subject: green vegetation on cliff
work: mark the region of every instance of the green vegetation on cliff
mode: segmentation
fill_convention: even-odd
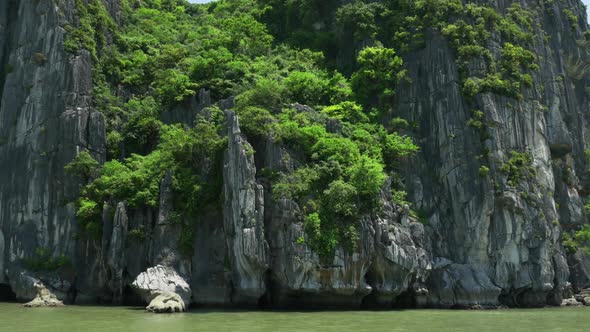
[[[574,232],[573,236],[567,233],[563,233],[562,238],[564,247],[568,253],[576,253],[579,249],[583,249],[589,256],[590,254],[590,225],[584,225],[582,228],[575,232]]]
[[[537,14],[536,8],[524,8],[518,3],[511,4],[506,13],[500,13],[491,7],[472,3],[463,4],[461,0],[426,0],[414,1],[402,0],[380,1],[356,0],[339,7],[336,1],[300,0],[286,2],[274,0],[259,0],[268,7],[263,17],[273,33],[279,40],[298,47],[305,47],[321,51],[328,56],[329,65],[340,69],[347,73],[351,73],[363,64],[354,62],[354,55],[367,46],[382,45],[397,50],[401,57],[426,45],[425,41],[436,35],[443,35],[456,52],[456,63],[461,74],[464,94],[469,99],[482,92],[490,92],[517,98],[521,97],[523,88],[530,87],[532,80],[529,73],[538,69],[535,57],[528,49],[533,43],[534,18]],[[506,42],[500,55],[495,49],[494,43],[501,36]],[[483,62],[484,66],[474,66],[476,61]]]
[[[162,124],[163,114],[181,107],[202,88],[209,89],[214,101],[235,96],[235,110],[240,117],[243,130],[250,140],[263,140],[271,134],[282,143],[302,152],[304,165],[291,174],[280,174],[274,190],[276,198],[291,198],[299,202],[306,212],[305,225],[310,245],[324,257],[331,255],[339,244],[352,249],[356,244],[359,215],[378,211],[380,191],[388,174],[394,173],[396,161],[418,151],[410,139],[379,124],[381,115],[389,106],[397,84],[404,77],[403,62],[392,49],[379,46],[365,48],[358,56],[359,69],[350,79],[327,64],[323,53],[277,43],[260,19],[270,9],[254,1],[221,1],[207,5],[191,5],[181,1],[123,1],[119,29],[107,14],[101,0],[91,0],[87,4],[76,2],[80,25],[71,29],[65,44],[66,51],[75,53],[87,48],[96,61],[94,104],[107,118],[108,161],[100,167],[87,153],[80,154],[66,169],[88,181],[78,201],[78,218],[90,235],[96,237],[100,235],[104,202],[126,201],[131,208],[154,208],[158,207],[160,183],[167,171],[171,171],[175,196],[175,210],[180,213],[179,219],[194,217],[209,202],[220,197],[220,188],[215,179],[224,142],[221,136],[222,114],[213,106],[208,117],[199,116],[193,128]],[[340,131],[328,130],[328,122],[339,122]],[[309,105],[309,111],[299,109],[291,104]]]
[[[121,13],[113,20],[101,0],[76,1],[76,25],[66,26],[65,50],[74,54],[88,49],[94,62],[94,107],[104,113],[107,123],[107,162],[100,167],[87,152],[79,155],[67,169],[87,182],[78,201],[78,218],[87,230],[96,237],[100,234],[103,205],[125,200],[131,208],[157,208],[160,184],[166,173],[171,172],[175,198],[174,206],[187,231],[192,229],[188,221],[221,196],[219,167],[224,143],[222,135],[223,113],[213,106],[189,124],[163,124],[167,114],[194,106],[193,99],[202,88],[210,91],[213,102],[232,98],[244,133],[251,143],[260,143],[270,138],[298,152],[298,166],[291,174],[268,170],[276,181],[272,185],[275,199],[289,198],[298,202],[304,212],[304,223],[310,245],[324,257],[330,257],[339,245],[350,249],[357,245],[359,222],[362,216],[378,212],[382,190],[387,178],[399,179],[395,170],[404,159],[418,152],[418,148],[404,132],[409,126],[408,121],[397,117],[395,108],[396,91],[401,84],[409,84],[403,57],[426,46],[426,40],[435,35],[446,40],[455,53],[463,93],[470,103],[479,93],[494,93],[520,99],[525,89],[532,86],[532,73],[538,69],[536,57],[529,49],[534,42],[533,35],[535,11],[513,3],[504,14],[490,7],[453,0],[389,1],[353,1],[343,5],[338,1],[221,0],[207,5],[193,5],[181,0],[121,0]],[[513,155],[503,171],[512,183],[522,178],[517,163],[526,162],[525,156]],[[399,204],[406,204],[402,181],[392,181],[393,198]],[[482,113],[470,125],[483,131]],[[479,173],[485,177],[490,170],[484,166]],[[506,42],[498,46],[499,36]]]

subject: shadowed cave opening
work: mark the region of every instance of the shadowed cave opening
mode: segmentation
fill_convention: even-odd
[[[377,309],[383,309],[388,307],[391,309],[410,309],[417,308],[416,294],[414,290],[409,289],[394,297],[387,300],[383,298],[381,298],[379,294],[375,275],[375,271],[371,270],[366,274],[365,279],[366,283],[370,285],[373,289],[370,293],[363,298],[361,302],[361,309],[368,309],[372,310]],[[388,303],[388,306],[383,304]]]
[[[122,293],[122,304],[126,306],[145,306],[145,304],[142,298],[135,292],[131,286],[131,285],[128,284],[124,286]]]
[[[368,294],[362,298],[360,306],[363,309],[371,309],[380,308],[377,294],[375,290],[376,289],[375,274],[374,267],[372,264],[367,272],[364,277],[366,283],[372,287],[372,291]]]
[[[396,297],[394,301],[393,302],[392,307],[395,309],[412,309],[417,308],[416,293],[414,290],[406,290]]]
[[[0,302],[16,302],[16,295],[8,284],[0,284]]]
[[[272,272],[269,268],[264,274],[264,278],[267,290],[263,296],[258,299],[257,308],[263,310],[272,308],[273,301],[272,299],[272,295],[276,290],[276,286],[272,279]]]

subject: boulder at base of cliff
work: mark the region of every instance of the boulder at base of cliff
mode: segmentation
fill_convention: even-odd
[[[179,295],[175,293],[166,292],[158,295],[154,298],[146,308],[147,312],[160,313],[168,313],[183,312],[186,310],[185,303]]]
[[[573,296],[579,303],[588,306],[590,306],[590,289],[583,289]]]
[[[36,284],[40,284],[44,287],[49,287],[53,295],[62,300],[65,298],[65,292],[71,285],[68,281],[60,279],[55,273],[41,273],[41,278],[38,276],[33,276],[31,272],[16,267],[14,267],[7,270],[7,274],[9,279],[9,284],[11,289],[15,294],[17,302],[31,302],[38,297],[39,292]]]
[[[583,304],[579,302],[574,298],[566,298],[568,299],[563,299],[561,305],[562,307],[569,306],[579,306],[583,305]]]
[[[36,295],[33,300],[23,305],[25,307],[33,308],[34,307],[59,307],[64,306],[63,302],[61,301],[49,290],[40,282],[36,282],[34,286],[36,291]]]
[[[577,301],[587,306],[590,306],[590,289],[584,289],[574,296]]]
[[[190,304],[191,295],[192,293],[189,284],[171,267],[157,265],[140,274],[132,284],[133,290],[134,288],[147,304],[149,302],[148,311],[159,312],[171,312],[184,311],[186,307]],[[157,310],[150,310],[150,307],[157,308],[165,308],[172,305],[174,309],[181,308],[182,310],[163,311]],[[180,305],[173,305],[175,301]],[[174,297],[169,294],[178,295]]]
[[[16,295],[17,300],[21,302],[25,302],[30,301],[36,297],[37,293],[36,294],[35,284],[39,282],[39,280],[33,277],[26,272],[15,269],[8,269],[8,273],[7,273],[11,289],[13,290]]]

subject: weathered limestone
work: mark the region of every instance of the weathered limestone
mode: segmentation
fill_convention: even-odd
[[[232,111],[226,111],[226,127],[228,139],[228,145],[224,162],[224,205],[223,209],[224,221],[224,229],[228,252],[228,256],[231,269],[231,280],[233,288],[232,303],[254,305],[258,303],[258,299],[266,292],[265,273],[269,266],[268,245],[264,232],[264,206],[263,187],[256,182],[256,170],[251,145],[242,137],[237,117]]]
[[[113,227],[106,257],[106,264],[111,274],[110,283],[110,288],[113,292],[113,303],[121,303],[124,285],[123,274],[123,269],[125,266],[125,243],[128,230],[128,221],[126,205],[123,201],[117,204],[113,221]]]
[[[359,246],[355,252],[349,253],[342,249],[338,249],[332,262],[323,262],[317,254],[305,243],[306,235],[303,226],[303,217],[299,207],[294,201],[286,200],[272,201],[270,193],[266,194],[266,204],[273,207],[266,220],[270,250],[273,254],[271,262],[271,281],[273,289],[271,296],[271,305],[284,307],[297,306],[334,306],[357,307],[364,303],[370,305],[390,306],[397,302],[397,297],[406,292],[424,293],[422,285],[431,269],[430,255],[423,245],[429,241],[423,225],[409,221],[407,216],[408,210],[391,204],[390,182],[384,184],[382,193],[383,211],[378,217],[364,216],[361,221]],[[289,171],[298,163],[296,155],[270,140],[266,145],[265,166],[277,170]],[[300,105],[301,111],[310,112],[315,111]]]
[[[590,287],[590,254],[587,253],[584,248],[580,248],[577,252],[568,256],[568,263],[570,267],[571,275],[571,279],[573,286],[577,289],[581,289]]]
[[[146,308],[146,311],[150,312],[159,313],[170,313],[183,312],[186,310],[185,303],[178,293],[164,292],[157,295],[149,304]]]
[[[35,307],[59,307],[64,305],[62,301],[61,301],[50,291],[45,287],[41,281],[37,281],[34,286],[36,293],[35,298],[31,301],[22,306],[31,308]]]
[[[584,289],[579,292],[579,293],[574,295],[574,297],[578,302],[583,304],[587,306],[590,306],[590,289]]]
[[[580,306],[585,305],[574,298],[568,298],[563,300],[560,306],[565,307]]]
[[[12,290],[16,295],[16,299],[19,301],[30,301],[37,296],[37,289],[36,285],[40,282],[38,279],[31,276],[25,271],[17,271],[17,269],[10,269],[8,272],[9,284]]]
[[[271,240],[271,248],[275,254],[273,258],[272,274],[275,290],[273,294],[273,304],[280,306],[358,306],[364,297],[370,293],[372,289],[366,282],[364,277],[369,270],[373,249],[373,236],[361,236],[362,241],[358,252],[348,253],[340,249],[336,253],[332,262],[322,262],[317,254],[313,252],[306,243],[297,240],[306,237],[301,220],[298,216],[298,208],[294,202],[283,200],[276,205],[270,231],[272,235]]]
[[[227,266],[227,254],[226,241],[224,231],[223,218],[220,211],[210,211],[200,220],[196,224],[194,248],[195,247],[192,264],[191,287],[193,291],[193,300],[196,304],[203,305],[211,305],[218,306],[231,304],[231,273]]]
[[[179,251],[178,245],[182,230],[181,223],[173,221],[171,217],[174,212],[173,201],[172,176],[172,171],[168,170],[160,186],[160,198],[156,223],[152,232],[153,236],[151,243],[150,262],[153,264],[158,264],[167,266],[171,266],[178,270],[182,275],[190,274],[190,268],[185,260],[183,260]]]
[[[15,299],[20,302],[29,302],[39,296],[39,285],[45,287],[61,301],[65,301],[68,297],[68,293],[73,283],[69,280],[75,280],[68,275],[70,271],[66,268],[63,268],[58,271],[51,272],[47,271],[32,272],[19,267],[13,267],[7,270],[8,285],[15,296]]]
[[[157,266],[149,268],[138,276],[132,284],[133,289],[142,297],[145,302],[151,304],[157,298],[159,299],[153,303],[153,308],[178,308],[180,305],[184,310],[191,302],[191,298],[192,292],[188,283],[171,267],[157,265]],[[170,295],[171,292],[179,296],[178,297]],[[178,305],[171,305],[178,302]]]
[[[533,53],[540,55],[541,70],[535,76],[534,88],[524,90],[524,99],[517,100],[484,93],[467,102],[463,96],[454,52],[443,37],[435,32],[428,33],[426,47],[407,58],[408,75],[413,83],[399,88],[394,109],[395,115],[420,125],[414,136],[421,147],[421,152],[408,166],[404,173],[412,206],[424,212],[432,233],[432,255],[437,258],[427,283],[430,292],[424,304],[438,306],[489,305],[538,306],[561,303],[561,294],[569,278],[568,266],[559,242],[560,232],[559,222],[586,223],[577,189],[578,176],[585,173],[583,151],[587,146],[586,98],[574,92],[588,85],[588,80],[576,81],[566,77],[563,84],[554,79],[567,71],[562,62],[566,54],[577,55],[581,52],[575,41],[579,34],[570,35],[569,29],[562,29],[561,19],[548,15],[540,19],[550,38],[549,46],[535,42]],[[514,186],[508,185],[500,168],[510,157],[510,151],[528,152],[532,157],[536,175]],[[485,135],[467,125],[474,109],[484,112]],[[565,146],[563,158],[552,153],[558,145]],[[478,171],[481,166],[490,167],[490,173],[482,177]],[[488,3],[503,12],[508,3]],[[484,64],[477,59],[468,65],[475,70]],[[573,179],[568,185],[563,175],[568,168]],[[579,5],[569,1],[563,5],[575,8]],[[549,110],[539,112],[540,105],[545,105]],[[498,36],[497,44],[505,42]],[[558,167],[559,160],[566,160]]]
[[[5,271],[4,267],[5,245],[4,236],[2,231],[0,228],[0,283],[4,283],[5,281]],[[0,225],[1,227],[1,222]]]
[[[81,150],[88,150],[98,161],[104,161],[105,149],[105,132],[103,115],[90,107],[90,94],[93,89],[91,75],[91,55],[84,50],[75,56],[63,52],[64,26],[73,16],[73,0],[58,1],[41,0],[37,1],[2,1],[0,8],[0,73],[0,169],[0,232],[3,238],[0,244],[0,280],[5,281],[5,274],[17,275],[22,271],[20,266],[22,259],[32,257],[38,248],[50,248],[55,256],[64,255],[73,258],[84,244],[76,240],[78,233],[74,201],[79,190],[80,180],[65,173],[64,168]],[[18,291],[20,300],[30,300],[36,296],[32,286],[25,292]],[[98,261],[95,255],[91,260]],[[10,278],[11,285],[15,282]]]

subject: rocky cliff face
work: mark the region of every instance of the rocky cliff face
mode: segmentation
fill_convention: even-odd
[[[269,264],[268,247],[264,234],[264,225],[263,220],[264,210],[263,187],[256,182],[256,170],[251,146],[241,135],[237,116],[228,110],[226,114],[228,143],[224,166],[224,232],[227,244],[226,245],[230,266],[232,285],[232,301],[236,303],[255,303],[264,295],[266,288],[264,277]]]
[[[473,104],[467,104],[460,91],[458,71],[447,41],[435,32],[429,36],[426,48],[409,60],[408,67],[413,83],[399,96],[397,110],[420,125],[416,138],[423,149],[416,163],[406,173],[413,201],[425,212],[433,232],[432,251],[435,265],[427,286],[431,292],[425,301],[430,304],[467,304],[475,301],[484,304],[496,304],[500,301],[513,305],[535,305],[559,302],[562,290],[567,286],[569,273],[565,255],[559,241],[562,227],[587,222],[582,212],[583,204],[579,192],[584,190],[587,167],[583,152],[586,145],[588,95],[585,91],[587,76],[575,80],[568,71],[574,59],[585,59],[587,50],[579,47],[577,41],[583,38],[578,30],[572,30],[563,13],[565,6],[582,11],[579,2],[573,1],[559,5],[543,3],[545,15],[537,19],[549,36],[536,36],[533,48],[539,59],[541,68],[535,79],[533,86],[520,101],[490,94],[480,94],[474,104],[484,113],[487,135],[483,138],[478,131],[466,125],[472,116]],[[536,175],[515,186],[507,185],[505,175],[499,170],[510,158],[510,151],[530,152]],[[480,176],[477,171],[483,163],[480,156],[486,150],[491,171],[489,176]],[[491,4],[501,11],[506,10],[507,3],[500,2]],[[522,7],[540,5],[522,1]],[[494,38],[498,48],[502,43],[501,38]]]
[[[0,216],[0,264],[4,272],[20,268],[14,263],[34,255],[36,248],[49,248],[57,254],[84,259],[77,254],[80,247],[75,240],[76,228],[75,207],[71,201],[79,189],[79,180],[69,180],[64,173],[63,167],[81,150],[88,150],[99,160],[104,160],[105,144],[103,116],[89,107],[90,93],[92,87],[90,55],[85,51],[73,57],[63,53],[64,22],[72,17],[73,1],[3,1],[0,17],[2,76],[0,114]],[[0,279],[6,282],[6,273],[1,273]]]
[[[422,151],[403,172],[412,203],[422,212],[425,224],[409,216],[407,207],[393,205],[387,184],[382,191],[383,213],[361,217],[360,244],[353,253],[340,248],[331,262],[323,261],[305,242],[301,208],[294,201],[273,199],[272,182],[260,175],[260,169],[294,170],[298,155],[270,137],[264,142],[250,142],[240,131],[238,117],[229,110],[225,113],[228,144],[223,163],[223,208],[200,215],[192,240],[194,252],[191,260],[180,255],[177,243],[184,230],[169,220],[174,208],[169,173],[161,183],[159,208],[132,210],[123,202],[106,202],[101,240],[80,237],[73,202],[81,184],[62,170],[81,150],[88,150],[99,162],[105,159],[104,117],[90,106],[92,60],[85,50],[74,56],[63,52],[64,24],[74,21],[73,0],[6,1],[0,6],[0,284],[9,284],[20,300],[30,300],[34,295],[23,262],[36,256],[40,248],[48,248],[54,257],[70,256],[72,267],[52,273],[36,273],[59,297],[66,298],[71,288],[79,290],[77,302],[124,303],[139,301],[130,291],[132,281],[149,267],[159,264],[174,268],[191,286],[193,303],[207,305],[268,305],[281,306],[325,305],[348,306],[373,305],[387,307],[394,305],[443,306],[501,305],[528,306],[558,304],[571,281],[576,289],[590,287],[589,256],[581,251],[566,257],[561,241],[562,230],[588,222],[582,210],[590,179],[584,153],[588,146],[588,76],[576,64],[590,59],[580,28],[572,28],[562,9],[570,8],[584,17],[580,1],[540,2],[521,1],[523,6],[543,6],[545,14],[536,18],[549,36],[535,35],[534,50],[541,67],[530,90],[519,100],[483,93],[474,102],[483,113],[487,136],[467,125],[473,109],[462,96],[454,53],[445,38],[430,30],[425,47],[406,60],[411,83],[400,86],[394,110],[418,126],[413,135]],[[501,169],[510,159],[512,150],[531,154],[534,174],[515,184],[510,184]],[[165,121],[189,123],[211,101],[204,91],[187,112],[167,113]],[[118,17],[119,2],[106,1],[112,16]],[[139,242],[128,236],[131,229],[145,231]],[[503,12],[508,4],[503,1],[486,2]],[[482,153],[491,172],[481,174]],[[498,50],[503,41],[495,37]]]

